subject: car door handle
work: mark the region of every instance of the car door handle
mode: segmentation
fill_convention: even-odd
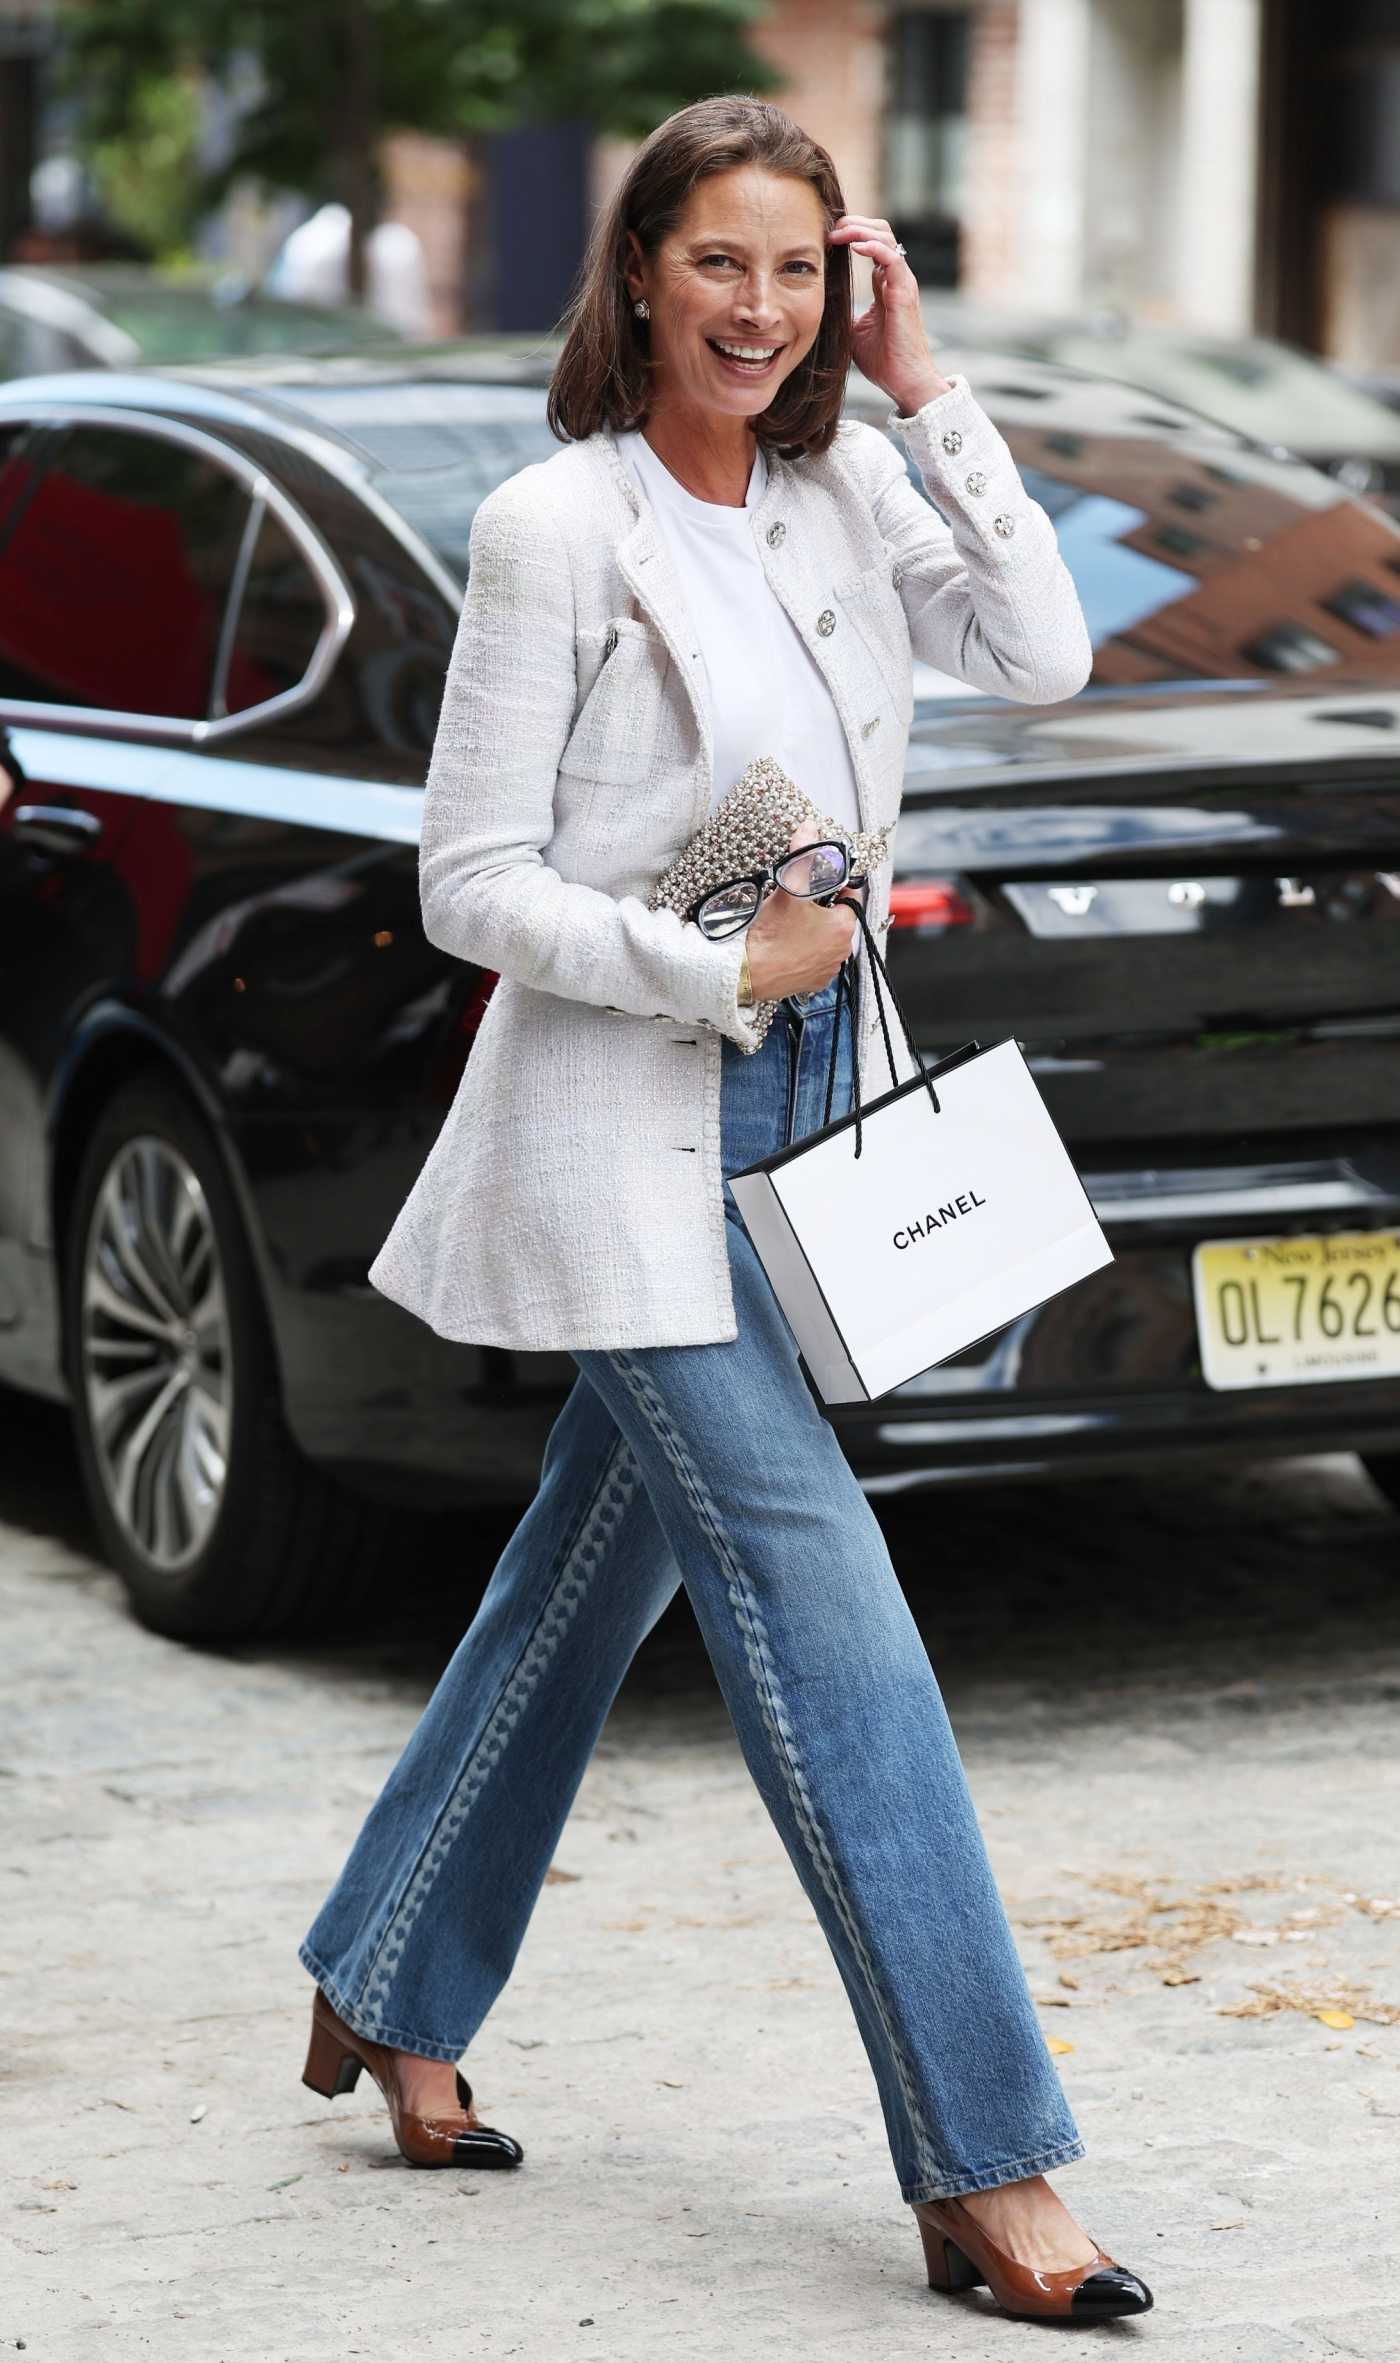
[[[16,807],[13,817],[14,834],[57,853],[73,853],[94,844],[103,832],[103,821],[87,809],[75,806],[25,803]]]

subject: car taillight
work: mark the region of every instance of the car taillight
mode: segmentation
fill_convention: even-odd
[[[953,881],[948,879],[933,879],[892,884],[889,904],[891,929],[927,928],[971,924],[976,917],[972,906]]]
[[[498,972],[483,970],[481,974],[481,982],[459,1013],[458,1029],[461,1034],[468,1036],[474,1035],[485,1013],[486,1007],[499,980]]]

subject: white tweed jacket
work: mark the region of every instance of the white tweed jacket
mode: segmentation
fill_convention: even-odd
[[[720,1092],[722,1038],[754,1042],[736,997],[743,937],[712,943],[674,912],[644,907],[653,882],[710,809],[712,750],[686,597],[653,516],[605,429],[521,470],[482,501],[471,528],[469,577],[428,773],[420,839],[423,926],[434,945],[499,975],[445,1123],[368,1274],[374,1286],[450,1339],[536,1350],[717,1342],[737,1336],[721,1191]],[[769,482],[750,519],[762,568],[827,680],[852,753],[863,828],[897,818],[913,704],[911,654],[986,691],[1040,705],[1070,698],[1087,680],[1092,654],[1077,595],[1045,511],[1028,496],[1003,439],[961,376],[911,417],[890,414],[943,517],[909,483],[901,454],[875,426],[845,420],[825,455],[770,461]],[[871,993],[862,993],[857,1043],[866,1095],[888,1086]],[[870,877],[866,913],[883,945],[892,864],[887,858]]]

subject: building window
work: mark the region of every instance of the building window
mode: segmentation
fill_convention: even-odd
[[[1400,603],[1386,591],[1362,578],[1352,578],[1320,602],[1324,609],[1366,636],[1377,639],[1390,637],[1400,631]]]
[[[1295,623],[1287,622],[1274,627],[1243,646],[1241,653],[1249,661],[1267,670],[1291,674],[1299,674],[1322,669],[1338,661],[1341,652],[1318,635]]]
[[[1157,546],[1177,556],[1189,558],[1198,554],[1206,545],[1201,537],[1175,525],[1164,525],[1157,528],[1152,537]]]
[[[885,113],[883,175],[887,214],[922,285],[954,287],[959,283],[959,234],[964,204],[970,9],[929,8],[892,11],[887,30],[887,101]]]

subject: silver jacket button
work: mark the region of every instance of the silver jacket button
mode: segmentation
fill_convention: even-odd
[[[942,447],[945,453],[951,456],[955,456],[961,451],[963,439],[959,431],[949,429],[942,437]]]
[[[994,518],[994,529],[1002,538],[1009,538],[1014,532],[1016,528],[1016,519],[1009,514],[1003,513]]]
[[[614,652],[618,642],[619,635],[615,626],[610,625],[605,636],[603,655],[605,661]]]
[[[766,538],[770,547],[778,547],[785,538],[786,528],[782,521],[776,521],[768,528]]]
[[[829,637],[835,628],[836,618],[834,612],[828,608],[819,615],[816,622],[816,629],[819,635]]]
[[[974,497],[980,496],[985,492],[987,484],[986,475],[980,471],[973,471],[965,478],[965,484],[968,494]]]

